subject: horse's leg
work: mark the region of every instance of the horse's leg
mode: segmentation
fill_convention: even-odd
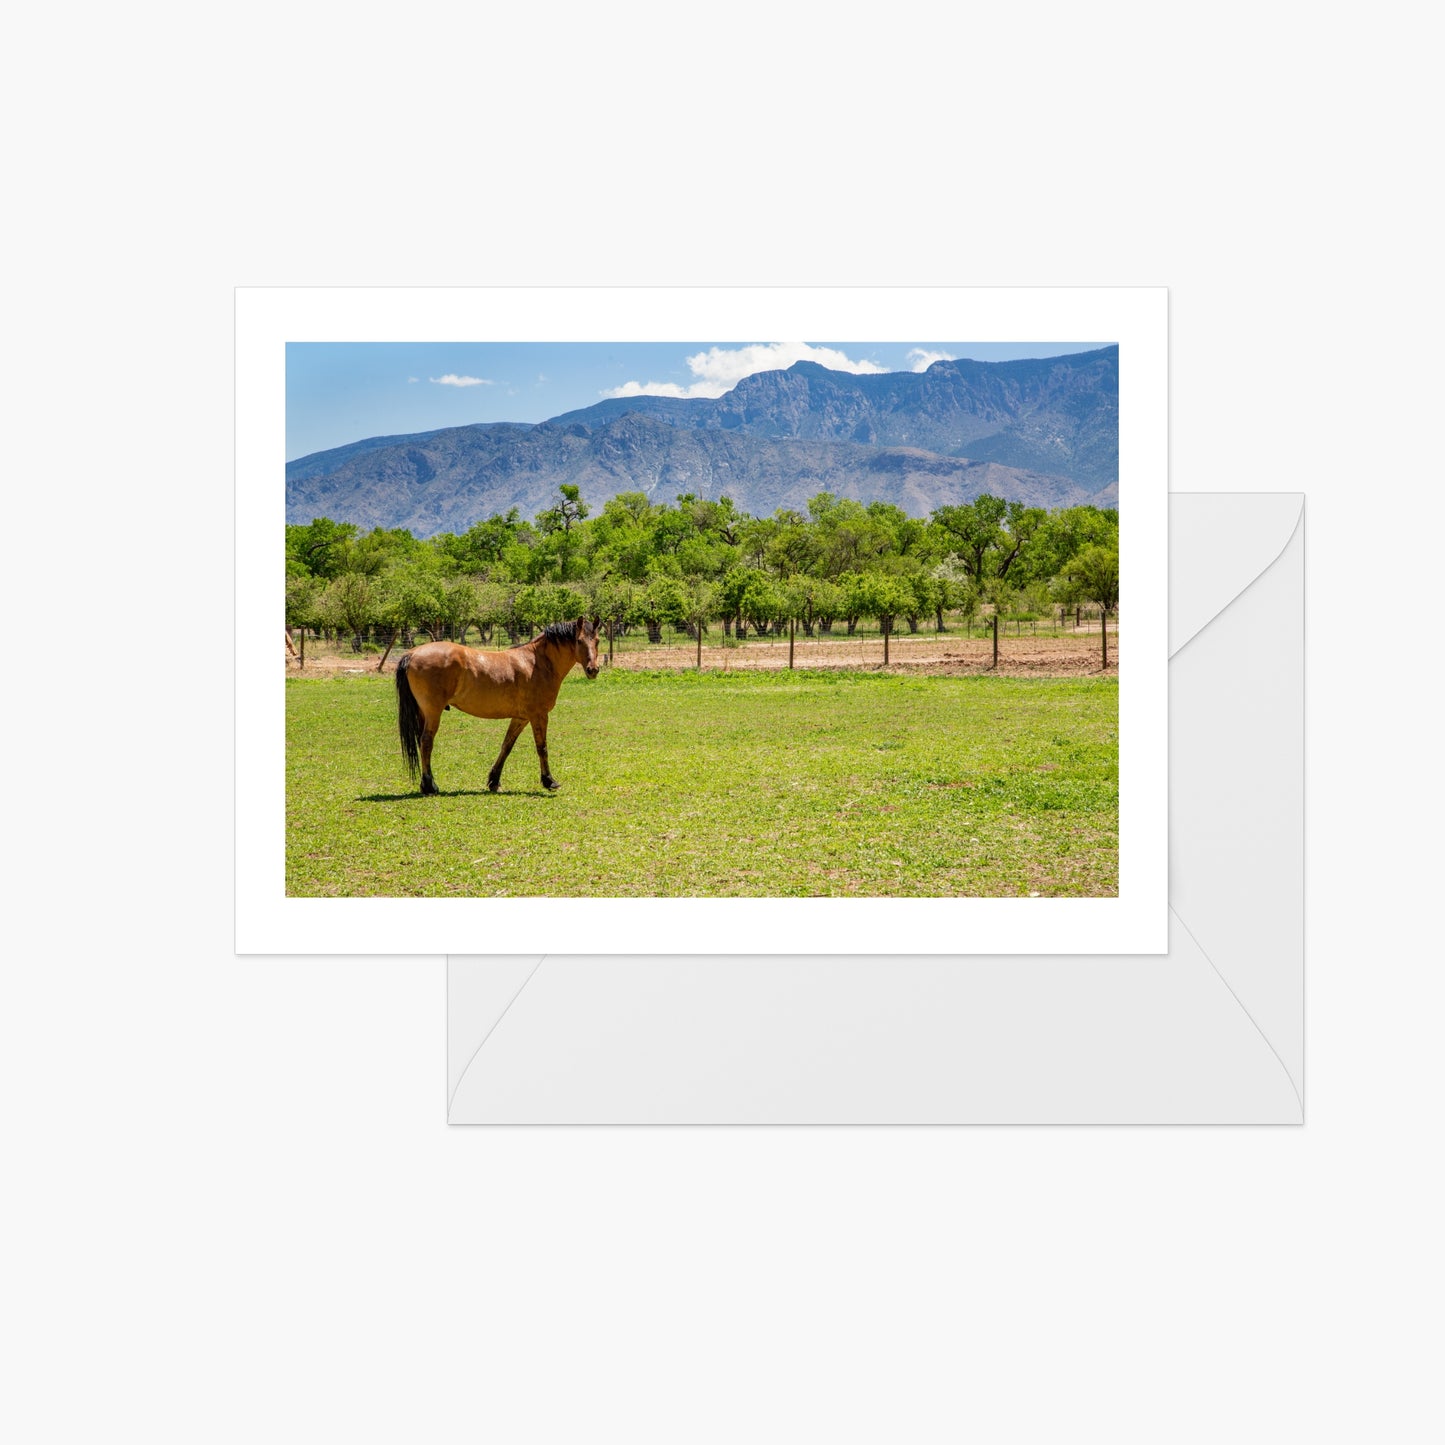
[[[423,726],[419,748],[422,771],[420,789],[421,795],[437,795],[439,791],[432,774],[431,761],[433,743],[438,731],[445,705],[438,706],[429,699],[421,703]]]
[[[420,741],[420,756],[422,771],[420,785],[421,795],[434,795],[440,792],[433,778],[431,767],[432,748],[439,722],[427,717]]]
[[[534,718],[531,724],[541,769],[541,783],[548,791],[555,791],[561,786],[550,774],[548,761],[547,738],[548,719],[545,714],[538,718]]]
[[[504,765],[518,737],[526,725],[526,718],[514,718],[510,722],[499,754],[488,776],[488,789],[492,792],[498,791]]]

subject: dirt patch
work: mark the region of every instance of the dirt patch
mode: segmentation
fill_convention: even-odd
[[[998,675],[1066,678],[1102,674],[1098,633],[1085,631],[1071,635],[1000,637]],[[972,675],[993,671],[991,638],[951,634],[894,637],[890,643],[889,672],[931,675]],[[796,639],[793,662],[796,668],[878,670],[884,667],[882,641],[870,639]],[[788,666],[788,642],[769,640],[728,647],[704,643],[701,660],[704,670],[724,671],[783,670]],[[630,648],[616,652],[613,665],[626,671],[691,670],[697,666],[697,646],[682,642]],[[305,672],[309,675],[375,674],[380,655],[355,653],[308,644]],[[1119,666],[1119,634],[1110,630],[1108,676],[1117,675]],[[386,660],[384,673],[393,674],[399,653],[394,650]],[[288,673],[298,673],[296,659],[285,658]]]
[[[1100,673],[1100,648],[1096,635],[1000,638],[998,673],[1006,675],[1073,676]],[[992,640],[943,634],[891,640],[889,671],[947,675],[971,674],[992,671]],[[883,647],[875,638],[862,641],[799,639],[794,650],[794,665],[799,668],[880,670],[883,666]],[[702,661],[705,670],[780,670],[788,668],[788,644],[769,641],[733,648],[703,646]],[[664,645],[616,654],[615,665],[629,670],[688,669],[697,667],[696,647]],[[1110,634],[1110,675],[1118,670],[1117,634]]]

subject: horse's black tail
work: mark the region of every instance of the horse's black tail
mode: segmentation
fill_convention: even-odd
[[[414,780],[419,768],[419,744],[423,731],[422,714],[413,694],[408,676],[410,657],[409,653],[402,656],[398,664],[395,676],[398,699],[398,722],[402,751],[410,774]]]

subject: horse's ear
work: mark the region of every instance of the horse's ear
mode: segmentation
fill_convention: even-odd
[[[576,633],[580,637],[585,631],[585,619],[580,615],[574,624]]]
[[[590,629],[595,635],[600,627],[601,618],[599,614],[594,613],[589,622]]]

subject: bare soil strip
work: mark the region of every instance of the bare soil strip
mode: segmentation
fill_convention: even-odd
[[[1000,637],[998,675],[1068,678],[1102,673],[1098,633],[1081,632],[1073,635]],[[965,675],[993,672],[991,638],[944,633],[892,638],[888,671],[946,675]],[[883,644],[875,636],[864,639],[796,639],[795,664],[796,668],[882,670]],[[787,669],[788,642],[769,639],[731,647],[702,645],[703,670],[736,671]],[[696,645],[680,641],[616,651],[614,666],[634,671],[695,669],[697,662]],[[310,642],[307,649],[305,673],[319,675],[377,671],[378,656]],[[1119,634],[1110,629],[1108,675],[1118,674]],[[399,652],[393,649],[383,671],[393,673]],[[296,660],[287,656],[287,673],[297,674]]]
[[[998,670],[999,674],[1069,677],[1102,671],[1098,635],[1092,637],[1000,638]],[[894,637],[890,643],[889,671],[964,674],[992,671],[992,640],[935,634],[924,637]],[[880,670],[883,666],[883,646],[878,639],[859,640],[797,640],[794,663],[797,668]],[[788,668],[788,642],[767,641],[730,649],[702,647],[703,669],[734,670],[774,670]],[[696,647],[663,644],[638,652],[617,653],[614,665],[634,670],[695,668]],[[1110,633],[1110,674],[1117,671],[1117,637]]]

